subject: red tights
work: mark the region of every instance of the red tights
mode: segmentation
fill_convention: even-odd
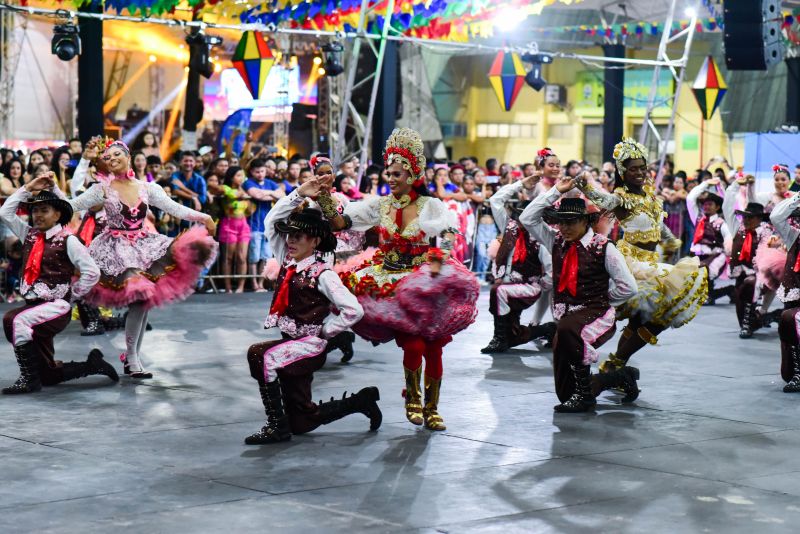
[[[404,367],[412,371],[417,370],[422,364],[423,356],[426,364],[425,369],[426,375],[434,379],[440,379],[443,374],[442,356],[443,348],[446,345],[452,340],[452,336],[447,336],[433,340],[425,339],[421,337],[403,333],[396,334],[396,344],[403,349],[403,361]]]

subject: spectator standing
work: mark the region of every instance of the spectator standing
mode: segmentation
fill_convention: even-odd
[[[195,167],[197,159],[193,152],[186,152],[182,154],[180,162],[180,171],[172,175],[172,185],[173,193],[181,204],[197,211],[201,211],[207,199],[207,186],[204,177],[195,171]],[[191,222],[183,220],[180,224],[180,229],[184,230],[189,228]]]
[[[271,253],[265,230],[264,222],[274,202],[285,195],[277,183],[267,177],[269,166],[264,160],[256,159],[251,162],[249,170],[249,179],[244,182],[243,188],[255,206],[248,220],[250,231],[250,241],[247,261],[248,261],[249,274],[253,275],[253,290],[258,291],[264,291],[262,282],[254,277],[263,270],[263,264],[271,257]]]

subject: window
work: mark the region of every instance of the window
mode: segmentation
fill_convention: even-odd
[[[513,138],[523,138],[530,139],[534,137],[536,124],[499,123],[478,123],[476,126],[476,134],[478,138],[502,138],[506,139]]]
[[[583,159],[593,165],[599,167],[605,160],[603,153],[603,125],[584,125],[584,142]]]
[[[548,138],[551,139],[568,140],[572,139],[573,133],[573,128],[572,124],[550,124],[548,130]]]

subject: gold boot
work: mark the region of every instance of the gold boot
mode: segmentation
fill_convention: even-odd
[[[422,370],[422,365],[416,371],[412,371],[404,367],[405,380],[406,384],[405,393],[405,407],[407,420],[415,425],[423,425],[423,411],[421,401],[421,390],[420,386]]]
[[[608,359],[599,364],[598,369],[600,373],[608,373],[622,368],[626,366],[626,362],[619,358],[614,353],[610,353]]]
[[[426,373],[425,378],[425,405],[423,409],[423,414],[425,427],[431,430],[438,431],[447,430],[442,418],[437,411],[440,393],[441,383],[441,379],[436,379],[429,377]]]

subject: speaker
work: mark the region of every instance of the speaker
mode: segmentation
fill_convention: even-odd
[[[782,61],[784,52],[781,33],[781,26],[783,19],[780,0],[726,0],[724,4],[724,39],[726,67],[730,70],[763,70]]]

